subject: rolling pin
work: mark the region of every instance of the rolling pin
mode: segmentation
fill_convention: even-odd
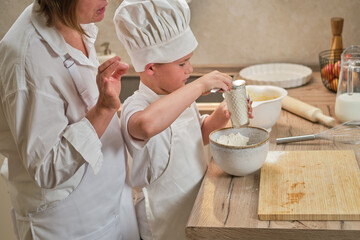
[[[328,127],[332,127],[335,126],[336,122],[334,118],[324,115],[320,109],[296,99],[289,96],[287,96],[283,98],[282,103],[282,108],[286,110],[304,118],[313,122],[318,122]]]

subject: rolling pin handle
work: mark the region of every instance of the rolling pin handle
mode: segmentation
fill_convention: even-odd
[[[336,123],[335,119],[331,117],[327,116],[322,113],[320,113],[316,115],[316,119],[319,120],[317,121],[328,127],[334,127]]]
[[[320,108],[317,108],[311,105],[289,96],[287,96],[283,98],[282,103],[282,108],[297,115],[313,122],[319,122],[324,125],[330,127],[334,127],[336,122],[334,118],[324,115]]]

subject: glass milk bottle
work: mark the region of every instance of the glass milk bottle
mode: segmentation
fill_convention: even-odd
[[[341,67],[335,105],[335,113],[337,118],[342,122],[353,120],[360,120],[360,46],[352,46],[344,50],[344,51],[341,55]]]

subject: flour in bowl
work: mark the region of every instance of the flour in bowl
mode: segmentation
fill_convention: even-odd
[[[221,144],[233,146],[246,146],[249,140],[249,138],[245,136],[241,135],[239,132],[235,134],[232,133],[228,135],[221,135],[216,141]]]

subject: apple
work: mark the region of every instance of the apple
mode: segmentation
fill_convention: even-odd
[[[334,77],[334,72],[333,74],[334,70],[333,71],[334,67],[334,64],[332,63],[328,63],[328,64],[324,66],[321,70],[321,76],[325,79],[330,82]]]
[[[336,92],[338,87],[338,78],[334,78],[330,83],[330,86],[332,90]]]
[[[341,67],[341,61],[337,61],[334,65],[333,73],[336,78],[339,78]]]
[[[345,58],[346,60],[352,57],[352,54],[347,54],[344,56],[344,60]]]

